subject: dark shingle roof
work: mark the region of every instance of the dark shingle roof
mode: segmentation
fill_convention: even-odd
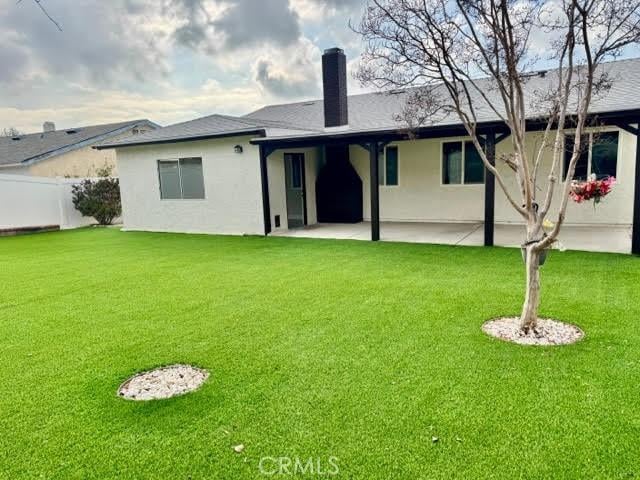
[[[272,120],[255,120],[245,117],[236,117],[225,115],[215,114],[209,116],[168,126],[157,130],[151,131],[136,137],[132,137],[114,142],[103,142],[98,148],[110,148],[114,146],[127,146],[191,140],[205,139],[215,137],[237,135],[258,134],[263,132],[267,134],[286,135],[302,134],[309,129],[294,127],[283,122]]]
[[[349,125],[345,132],[365,132],[397,129],[403,127],[396,119],[397,114],[401,114],[408,97],[414,89],[405,89],[388,92],[361,94],[348,97]],[[640,59],[629,59],[605,63],[601,68],[605,69],[613,83],[611,89],[591,102],[590,112],[594,114],[640,109],[640,97],[637,93],[640,89]],[[245,118],[269,120],[278,119],[293,125],[300,125],[325,133],[324,126],[323,100],[315,100],[288,104],[267,106],[249,114]],[[532,72],[525,85],[525,93],[529,115],[533,118],[545,113],[544,107],[539,101],[539,93],[549,89],[557,75],[556,70]],[[477,91],[472,89],[478,122],[498,122],[499,118]],[[493,89],[488,79],[479,79],[476,83],[492,101],[493,105],[500,105],[497,91]],[[460,125],[460,121],[456,113],[438,119],[432,126]],[[434,90],[442,89],[442,95],[447,95],[442,86],[434,86]]]
[[[309,101],[267,106],[241,117],[213,115],[170,126],[133,138],[102,145],[100,148],[211,138],[239,134],[264,136],[266,140],[273,138],[310,137],[335,134],[339,131],[324,129],[323,99]],[[412,89],[354,95],[348,97],[349,125],[339,130],[341,134],[395,130],[404,127],[395,118],[401,113]],[[636,94],[640,89],[640,58],[610,62],[602,65],[613,81],[613,86],[606,94],[592,101],[590,113],[615,112],[629,110],[640,110],[640,96]],[[535,98],[538,93],[547,89],[554,82],[555,70],[547,72],[533,72],[525,85],[531,118],[544,114]],[[500,119],[476,91],[474,104],[479,122],[492,122]],[[438,119],[432,126],[452,126],[461,124],[455,113]],[[488,96],[498,96],[487,78],[475,81]],[[444,89],[437,85],[433,89]]]
[[[137,125],[145,124],[158,128],[156,124],[147,120],[136,120],[132,121],[81,127],[15,136],[16,137],[0,137],[0,165],[22,164],[47,158],[109,138]]]

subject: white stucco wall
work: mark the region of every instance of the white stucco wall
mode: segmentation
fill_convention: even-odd
[[[397,142],[399,154],[399,186],[380,186],[380,217],[382,221],[465,222],[478,222],[484,219],[484,185],[441,185],[441,145],[444,139],[427,139],[423,140]],[[636,140],[633,135],[620,130],[618,165],[618,183],[611,194],[594,209],[591,203],[579,205],[570,201],[567,214],[567,224],[580,225],[596,224],[629,225],[632,221]],[[369,154],[361,146],[350,146],[350,160],[363,181],[363,203],[365,219],[370,220]],[[521,223],[521,218],[508,202],[500,187],[496,185],[495,223]],[[514,175],[503,163],[499,168],[504,174],[504,178],[509,180],[509,190],[518,196]],[[546,185],[546,178],[551,162],[550,152],[545,155],[543,167],[539,173],[540,185]],[[532,153],[538,144],[540,134],[532,133],[527,140],[529,148]],[[507,152],[513,147],[507,138],[497,146],[497,155]],[[557,211],[561,193],[559,187],[556,193],[553,212]],[[541,203],[545,192],[537,192]],[[456,139],[447,137],[446,142]]]
[[[288,228],[286,211],[286,190],[284,160],[282,152],[277,151],[268,156],[267,162],[268,182],[269,187],[270,211],[272,230],[285,230]],[[280,216],[280,226],[276,228],[276,216]]]
[[[5,229],[25,227],[39,227],[57,225],[62,229],[76,228],[96,223],[92,217],[85,217],[75,209],[72,199],[72,186],[82,179],[73,179],[38,177],[25,175],[14,175],[0,174],[0,229]]]
[[[476,221],[483,218],[483,185],[441,185],[440,159],[441,139],[405,141],[391,144],[398,146],[398,159],[399,177],[397,186],[380,186],[380,217],[382,221],[432,221],[436,222],[465,221]],[[360,146],[350,146],[350,159],[363,182],[363,212],[365,219],[371,220],[370,206],[369,153]]]
[[[118,149],[118,165],[122,192],[124,229],[135,230],[239,234],[264,234],[258,148],[249,143],[250,136],[224,139],[124,148]],[[382,221],[452,222],[482,222],[484,214],[484,185],[441,185],[441,154],[443,138],[396,142],[399,153],[399,186],[380,186],[380,211]],[[620,130],[618,164],[618,184],[608,198],[594,209],[591,203],[583,205],[569,203],[567,224],[580,225],[599,224],[628,225],[632,223],[636,137]],[[270,155],[267,162],[271,221],[273,230],[288,228],[287,222],[284,153],[305,153],[307,218],[309,226],[316,223],[315,182],[322,154],[318,148],[278,150]],[[202,200],[160,200],[157,160],[202,156],[206,199]],[[368,152],[356,145],[350,147],[351,161],[363,182],[364,219],[370,219],[369,168]],[[496,186],[496,224],[520,223],[521,219],[508,203],[500,187]],[[498,165],[510,182],[509,188],[517,195],[514,177],[506,165]],[[550,151],[545,157],[540,177],[543,186],[551,160]],[[509,138],[498,145],[497,154],[508,152],[512,145]],[[539,133],[531,133],[527,141],[532,152],[539,141]],[[233,146],[240,143],[245,151],[236,155]],[[275,216],[280,215],[280,227],[275,227]],[[555,194],[555,206],[559,203],[560,190]],[[544,193],[538,192],[539,200]]]
[[[288,227],[287,220],[284,157],[284,153],[303,153],[305,156],[305,175],[307,218],[307,224],[310,225],[317,223],[316,196],[315,189],[316,179],[320,161],[318,148],[306,148],[302,149],[293,149],[277,150],[269,156],[267,164],[269,188],[270,207],[272,230],[286,230]],[[275,216],[280,215],[280,227],[275,227]]]
[[[118,176],[116,167],[115,154],[114,150],[97,150],[89,146],[80,149],[71,151],[33,164],[25,168],[30,175],[54,177],[58,176],[79,177],[89,177],[96,176],[99,169],[107,167],[111,169],[111,176]]]
[[[124,229],[172,232],[237,234],[264,234],[263,210],[258,147],[249,144],[250,136],[221,139],[121,148],[116,151],[122,198]],[[157,160],[201,157],[204,177],[205,200],[161,200],[160,195]],[[240,144],[243,148],[243,154],[234,153],[234,146]]]
[[[618,183],[604,201],[599,204],[594,208],[592,202],[577,204],[569,199],[566,223],[570,225],[628,225],[632,224],[634,187],[635,181],[635,163],[636,141],[635,136],[619,129],[619,137],[617,171],[617,179]],[[509,203],[500,187],[496,183],[496,204],[495,217],[497,223],[522,223],[521,218]],[[544,158],[544,162],[538,177],[538,183],[545,191],[538,191],[538,200],[541,204],[545,195],[548,174],[552,161],[552,153],[549,149]],[[498,164],[499,169],[504,173],[503,177],[510,180],[509,190],[517,198],[518,193],[514,175],[504,164]],[[530,155],[537,150],[541,142],[541,133],[534,133],[529,135],[528,144]],[[560,181],[555,191],[551,218],[555,218],[562,196],[562,185]],[[497,154],[512,151],[511,141],[507,139],[497,146]]]

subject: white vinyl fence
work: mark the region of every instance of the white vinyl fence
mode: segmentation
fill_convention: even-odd
[[[39,177],[24,175],[12,175],[0,174],[0,229],[6,229],[28,227],[38,227],[58,225],[62,229],[71,229],[95,223],[94,219],[90,217],[83,217],[75,208],[72,202],[72,186],[82,181],[82,178],[57,178]]]

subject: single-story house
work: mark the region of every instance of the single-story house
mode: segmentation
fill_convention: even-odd
[[[44,122],[43,132],[0,137],[0,174],[15,174],[48,177],[90,177],[95,175],[98,169],[108,167],[112,168],[112,175],[116,175],[116,165],[115,154],[113,150],[98,151],[93,147],[104,141],[116,141],[139,135],[156,129],[160,126],[148,120],[135,120],[124,122],[71,128],[56,130],[54,122]]]
[[[380,239],[382,223],[382,238],[466,244],[473,237],[480,244],[493,245],[501,229],[516,228],[521,239],[521,219],[484,169],[458,118],[451,116],[409,134],[397,120],[409,93],[405,90],[347,96],[346,57],[340,48],[326,50],[322,58],[324,99],[268,106],[241,117],[212,115],[97,147],[116,148],[122,195],[124,229],[132,230],[234,234],[321,236],[331,231],[336,237]],[[592,235],[604,235],[597,241],[607,247],[610,232],[619,231],[629,244],[613,250],[631,252],[631,232],[633,228],[633,252],[640,253],[640,172],[637,144],[640,110],[640,58],[604,64],[615,81],[607,95],[592,102],[591,114],[600,126],[586,135],[589,145],[577,166],[577,177],[592,173],[615,176],[619,182],[612,194],[595,209],[584,205],[570,204],[567,225],[588,242]],[[479,129],[493,158],[510,150],[509,131],[489,108],[479,109]],[[532,92],[544,86],[553,72],[533,72],[527,86]],[[531,118],[529,140],[532,150],[539,141],[543,122]],[[550,154],[544,164],[550,166]]]

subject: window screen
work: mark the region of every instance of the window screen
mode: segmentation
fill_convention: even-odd
[[[589,149],[590,135],[583,135],[581,139],[581,144],[579,156],[577,161],[574,175],[574,179],[579,180],[586,180],[588,175],[589,167]],[[564,176],[565,180],[567,175],[573,152],[575,140],[575,136],[571,135],[566,135],[565,140]]]
[[[158,166],[160,186],[160,194],[162,199],[178,199],[182,198],[181,193],[179,169],[178,160],[174,161],[158,161]]]
[[[480,155],[473,142],[465,142],[465,156],[464,165],[465,169],[464,174],[464,184],[476,184],[484,182],[484,176],[485,168]]]
[[[386,185],[394,186],[398,186],[398,149],[396,146],[386,147],[385,162]]]
[[[182,199],[204,199],[204,183],[202,165],[202,160],[199,158],[186,158],[179,161],[181,181],[182,185]]]
[[[160,195],[161,199],[204,199],[204,182],[201,158],[185,158],[177,160],[158,160],[158,168],[160,188]]]
[[[594,134],[592,149],[592,171],[599,179],[611,176],[615,177],[617,173],[618,132],[605,132],[607,133]]]
[[[443,176],[442,180],[443,184],[462,184],[462,142],[448,142],[443,144],[443,169],[442,167]]]
[[[297,157],[292,158],[291,167],[291,188],[298,189],[302,188],[302,172],[301,170],[302,166],[301,162],[303,158]]]

